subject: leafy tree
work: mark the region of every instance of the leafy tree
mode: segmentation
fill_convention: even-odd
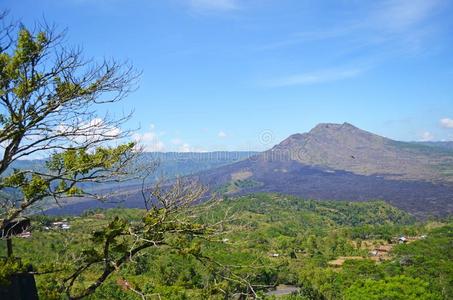
[[[1,13],[0,19],[3,23],[0,29],[0,148],[0,191],[10,195],[9,191],[16,191],[16,197],[5,197],[1,199],[0,218],[0,229],[4,230],[6,226],[42,203],[44,199],[52,198],[56,201],[61,198],[94,196],[85,191],[82,187],[94,183],[117,180],[126,174],[126,166],[134,154],[134,143],[128,143],[115,147],[107,147],[105,142],[117,140],[126,136],[129,132],[120,130],[120,126],[130,116],[123,116],[119,118],[100,117],[97,112],[101,105],[120,101],[133,89],[138,75],[130,66],[106,60],[98,64],[84,59],[80,49],[66,46],[64,42],[65,33],[57,33],[55,28],[45,24],[36,26],[36,30],[32,31],[23,26],[12,23],[6,25],[6,13]],[[14,161],[38,156],[50,156],[45,169],[39,170],[12,169]]]
[[[375,281],[369,279],[357,282],[348,289],[346,290],[344,298],[350,300],[360,299],[381,300],[430,300],[441,299],[441,297],[430,292],[428,288],[428,283],[416,278],[413,278],[402,275],[395,277],[390,277],[383,280]]]
[[[133,90],[138,76],[132,67],[112,60],[98,63],[83,59],[81,50],[64,45],[64,33],[57,33],[54,27],[39,24],[33,32],[22,25],[12,24],[6,25],[4,12],[0,17],[4,25],[0,29],[0,142],[2,159],[0,163],[0,195],[5,197],[0,200],[0,228],[1,232],[20,218],[48,204],[48,199],[56,201],[78,197],[92,197],[103,200],[104,196],[88,192],[96,184],[130,179],[138,152],[135,143],[125,143],[114,147],[109,145],[114,141],[121,142],[130,132],[121,130],[121,126],[131,115],[115,118],[98,116],[99,106],[122,100]],[[196,222],[196,215],[190,213],[191,207],[207,190],[196,183],[177,180],[172,185],[158,184],[151,190],[143,184],[142,193],[146,210],[139,220],[117,217],[92,233],[89,238],[84,238],[82,247],[74,249],[60,249],[71,245],[54,244],[55,250],[70,254],[71,259],[62,264],[48,266],[44,273],[54,272],[46,284],[47,290],[41,293],[46,299],[58,298],[79,299],[91,296],[114,273],[121,271],[125,265],[146,249],[154,248],[194,257],[205,264],[216,262],[202,255],[201,247],[197,239],[206,239],[210,233],[221,221],[212,226]],[[44,168],[37,170],[14,169],[14,163],[19,159],[29,158],[39,154],[49,157]],[[16,271],[16,267],[7,260],[0,269]],[[125,285],[123,290],[142,295],[140,289]],[[190,277],[196,282],[198,276],[193,272],[182,279]],[[227,279],[228,270],[223,267],[222,280]],[[0,272],[3,278],[7,278],[7,272]],[[8,233],[4,236],[10,241]]]
[[[97,183],[124,180],[130,176],[129,163],[136,155],[134,143],[126,143],[115,146],[109,146],[111,141],[118,141],[127,136],[129,132],[121,129],[121,125],[128,119],[130,115],[115,117],[100,117],[98,113],[100,106],[120,101],[133,90],[139,74],[130,66],[113,60],[97,63],[84,59],[80,48],[72,48],[64,44],[65,33],[45,24],[37,24],[35,30],[31,30],[20,24],[7,21],[7,12],[0,12],[0,207],[0,231],[3,238],[7,239],[9,260],[2,261],[0,265],[2,275],[7,278],[9,273],[21,271],[11,267],[12,256],[11,231],[19,219],[49,204],[48,198],[57,201],[74,197],[93,197],[100,200],[101,196],[90,193],[85,189]],[[37,156],[49,157],[45,168],[35,169],[18,169],[13,166],[18,159],[29,159]]]
[[[82,299],[94,293],[108,278],[112,273],[116,272],[137,255],[146,249],[164,249],[167,254],[175,253],[180,255],[193,257],[206,265],[214,263],[210,258],[203,255],[200,242],[209,238],[210,234],[216,235],[219,223],[213,224],[203,224],[195,221],[198,217],[192,206],[206,192],[205,188],[194,182],[189,182],[179,179],[171,186],[160,187],[158,184],[150,193],[153,205],[149,210],[145,212],[140,222],[132,222],[124,218],[115,217],[107,226],[94,232],[90,238],[91,242],[78,253],[79,260],[77,266],[71,265],[65,272],[68,276],[62,278],[58,289],[70,299]],[[164,285],[171,285],[185,276],[184,270],[180,270],[179,274],[172,273],[175,269],[167,264],[164,268],[154,272],[159,273]],[[90,285],[82,287],[78,284],[86,280],[83,275],[87,273],[94,279]],[[196,281],[197,277],[195,272],[185,277]],[[134,292],[141,293],[138,289],[128,289]]]

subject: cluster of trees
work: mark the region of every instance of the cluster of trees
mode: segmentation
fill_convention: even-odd
[[[381,243],[387,243],[383,238],[353,238],[358,225],[341,225],[321,213],[326,207],[333,208],[333,203],[315,202],[281,196],[264,194],[225,200],[212,204],[189,208],[191,215],[196,217],[192,224],[216,223],[221,220],[223,229],[206,240],[206,235],[167,234],[165,245],[145,249],[108,277],[87,299],[139,299],[143,297],[147,299],[219,299],[231,298],[240,294],[266,298],[266,291],[280,284],[288,284],[300,287],[300,292],[287,299],[377,299],[415,297],[430,299],[448,299],[452,294],[451,224],[434,229],[417,224],[403,226],[390,222],[385,226],[397,236],[402,232],[412,232],[416,235],[427,234],[427,238],[405,245],[394,245],[393,258],[389,262],[376,263],[366,258],[370,249],[357,247],[357,241]],[[102,230],[116,218],[130,220],[130,226],[140,225],[147,212],[143,210],[114,209],[109,211],[89,213],[80,218],[67,218],[71,225],[71,230],[63,232],[36,229],[33,238],[18,240],[18,254],[26,260],[33,263],[41,273],[59,268],[60,272],[38,275],[37,281],[41,298],[58,299],[62,296],[60,281],[74,273],[73,258],[77,258],[82,268],[83,258],[93,238],[92,232],[95,228]],[[83,291],[103,269],[103,264],[95,264],[74,281],[73,291]],[[327,263],[341,256],[364,256],[363,260],[347,260],[341,268],[333,268]],[[364,203],[363,214],[371,216],[381,203]],[[340,210],[350,204],[338,201],[336,209]],[[366,228],[381,227],[381,225],[366,224]],[[116,244],[112,256],[119,254]],[[386,220],[385,214],[381,210],[378,214]],[[389,219],[394,209],[389,206]],[[416,281],[419,289],[411,288]],[[101,244],[94,250],[99,252]]]
[[[377,281],[369,279],[356,282],[349,288],[345,291],[345,298],[352,300],[368,299],[373,300],[383,299],[406,300],[430,300],[443,299],[437,294],[431,293],[429,290],[429,284],[417,278],[413,278],[402,275],[394,277],[390,277]]]
[[[302,288],[299,294],[288,299],[392,299],[416,297],[423,299],[449,299],[453,295],[450,288],[453,269],[453,265],[445,262],[451,261],[451,226],[448,222],[438,229],[432,229],[414,221],[412,217],[382,202],[355,203],[339,202],[316,202],[278,195],[262,194],[227,200],[219,205],[224,207],[216,212],[219,216],[227,209],[238,217],[231,222],[236,229],[230,238],[231,242],[236,243],[247,249],[240,252],[249,254],[247,261],[258,261],[257,256],[261,258],[267,267],[256,271],[260,276],[255,277],[257,285],[293,284]],[[428,237],[409,244],[393,245],[392,260],[377,263],[367,258],[370,250],[400,235],[416,236],[427,235]],[[360,260],[347,260],[341,268],[331,268],[328,263],[336,258],[347,256],[364,257]],[[420,288],[409,291],[413,283],[418,281]],[[280,254],[278,258],[268,257],[274,253]],[[375,292],[382,289],[388,291],[384,293]],[[394,287],[405,286],[395,291]]]

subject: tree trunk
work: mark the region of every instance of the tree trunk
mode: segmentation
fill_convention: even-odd
[[[11,238],[7,238],[6,240],[7,244],[7,256],[8,258],[12,256],[13,253],[12,242]]]

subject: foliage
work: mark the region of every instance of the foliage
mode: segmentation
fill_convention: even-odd
[[[172,299],[223,299],[245,294],[252,295],[250,288],[266,299],[266,291],[279,284],[295,285],[301,287],[299,294],[286,299],[343,299],[349,289],[367,281],[380,282],[401,276],[410,279],[399,283],[403,285],[419,280],[424,283],[425,294],[446,299],[451,298],[451,281],[453,270],[451,263],[451,225],[436,223],[436,227],[417,223],[403,212],[380,202],[361,203],[333,202],[319,202],[272,194],[260,194],[228,199],[222,201],[189,208],[181,215],[182,224],[156,224],[162,217],[165,210],[116,209],[89,213],[82,217],[67,218],[72,228],[67,232],[46,231],[37,226],[31,239],[15,239],[15,243],[28,251],[21,251],[20,255],[32,261],[39,271],[63,269],[62,271],[37,276],[38,288],[42,298],[49,298],[53,295],[62,295],[60,282],[75,270],[70,257],[78,257],[80,268],[90,260],[94,261],[101,260],[103,247],[108,239],[112,239],[110,259],[114,261],[122,254],[124,242],[122,234],[141,227],[147,239],[165,242],[165,245],[145,249],[129,260],[107,278],[103,284],[86,299],[141,299],[139,293],[146,295],[147,299]],[[388,232],[393,238],[406,232],[418,236],[426,234],[427,238],[405,245],[395,245],[391,260],[379,263],[367,259],[359,260],[347,260],[341,268],[333,268],[328,265],[329,261],[341,256],[362,256],[366,259],[369,249],[363,248],[371,242],[378,244],[387,243],[385,238]],[[104,271],[102,263],[95,263],[74,281],[74,292],[85,289]],[[145,229],[154,224],[161,230],[179,230],[186,228],[195,234],[168,234],[164,236],[147,234]],[[215,224],[219,221],[222,229],[206,236],[199,235],[202,224]],[[185,228],[185,214],[195,217]],[[127,282],[136,292],[124,287],[123,280]],[[342,212],[342,216],[335,216],[336,211]],[[361,247],[356,246],[359,239],[362,243]],[[356,235],[364,230],[368,234]],[[272,257],[272,253],[278,253],[279,257]]]
[[[0,164],[0,226],[1,233],[21,217],[32,213],[52,200],[68,199],[76,197],[86,197],[103,198],[86,190],[84,186],[99,183],[126,180],[132,175],[128,164],[136,155],[138,149],[134,143],[127,143],[110,146],[112,141],[120,142],[130,132],[119,128],[130,116],[100,118],[97,114],[99,105],[116,102],[122,99],[133,89],[138,74],[129,66],[112,61],[97,63],[84,59],[81,50],[64,45],[64,33],[56,33],[55,28],[39,23],[34,31],[16,23],[6,24],[6,13],[0,12],[0,130],[1,157]],[[116,236],[124,233],[127,226],[116,217],[106,228],[97,230],[102,233],[94,236],[93,243],[97,239],[112,246],[115,251],[125,250],[125,241],[117,241]],[[12,164],[21,159],[31,158],[36,155],[48,157],[46,168],[34,169],[18,168],[11,170]],[[100,255],[96,248],[83,250],[80,261],[68,261],[56,268],[70,268],[82,262],[93,264]],[[0,266],[2,279],[22,269],[20,261],[9,254]],[[67,282],[63,281],[50,280],[53,291],[46,296],[54,298]],[[54,240],[50,245],[55,248],[59,241]],[[43,270],[53,266],[41,264]],[[67,281],[79,276],[81,272]]]
[[[369,279],[357,282],[345,291],[345,299],[352,300],[370,299],[371,300],[384,300],[388,299],[397,300],[430,300],[441,299],[439,296],[429,292],[428,283],[416,278],[411,278],[403,275],[395,277],[390,277],[382,280],[376,281]]]
[[[31,269],[31,265],[22,261],[21,259],[17,258],[9,259],[3,258],[1,259],[0,260],[0,285],[6,285],[9,283],[10,277],[13,274],[21,273],[26,272]]]
[[[57,33],[54,27],[38,24],[35,31],[14,23],[8,25],[5,13],[0,13],[1,26],[0,31],[0,143],[2,147],[0,165],[0,193],[7,196],[1,198],[0,221],[0,229],[41,205],[49,198],[56,200],[70,196],[94,196],[83,190],[83,184],[117,180],[126,175],[126,165],[134,155],[135,144],[129,143],[110,148],[106,142],[122,139],[129,131],[120,129],[121,124],[127,120],[128,116],[116,118],[100,118],[97,114],[97,106],[118,101],[125,97],[133,88],[137,75],[131,67],[112,61],[105,61],[97,64],[83,58],[79,49],[64,45],[64,33]],[[11,169],[13,163],[21,159],[26,159],[37,155],[50,157],[45,168],[31,170],[24,168]]]

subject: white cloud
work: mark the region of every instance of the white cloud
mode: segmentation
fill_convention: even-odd
[[[361,69],[355,68],[357,69],[338,69],[326,70],[310,73],[305,73],[288,76],[287,77],[275,78],[264,82],[264,85],[270,87],[282,87],[289,86],[306,85],[310,85],[330,82],[335,81],[342,80],[355,77],[362,73]]]
[[[206,150],[202,148],[198,147],[194,147],[192,146],[188,143],[179,138],[174,138],[170,140],[170,142],[172,146],[167,148],[166,151],[186,152],[206,152]]]
[[[444,118],[440,120],[440,123],[442,127],[447,128],[453,128],[453,119],[448,118]]]
[[[63,133],[67,135],[67,139],[72,142],[80,144],[84,143],[115,139],[117,137],[121,135],[121,129],[113,125],[106,123],[103,119],[99,118],[95,118],[91,120],[83,123],[74,124],[76,125],[60,124],[56,129],[57,133]]]
[[[177,150],[179,152],[206,152],[206,150],[202,148],[194,147],[187,143],[184,143],[180,145]]]
[[[133,139],[140,145],[138,146],[142,146],[144,151],[151,152],[161,152],[165,150],[165,144],[160,140],[159,136],[160,135],[155,132],[155,128],[154,124],[150,124],[149,130],[147,132],[141,133],[137,133],[133,135]]]
[[[219,131],[218,136],[220,138],[226,138],[227,136],[227,134],[223,131]]]
[[[426,131],[421,134],[421,141],[430,141],[434,140],[434,135],[430,132]]]
[[[179,152],[192,152],[192,149],[189,144],[185,143],[181,145],[180,146],[178,149]]]
[[[28,150],[33,150],[34,152],[18,159],[43,159],[48,157],[55,149],[59,149],[76,146],[89,146],[88,151],[92,151],[98,146],[114,145],[116,141],[121,140],[125,136],[120,128],[114,125],[116,123],[100,118],[94,118],[86,121],[81,119],[75,120],[72,124],[62,123],[54,127],[53,134],[61,136],[50,141],[39,142],[44,134],[48,134],[43,130],[35,130],[28,133],[23,140],[23,144],[32,147]],[[0,155],[3,155],[4,150],[11,141],[7,140],[0,143]]]
[[[168,145],[161,139],[164,134],[160,131],[157,131],[154,125],[151,124],[148,131],[142,133],[138,133],[133,136],[133,138],[144,151],[149,152],[186,152],[206,152],[206,150],[202,148],[196,147],[191,146],[190,144],[179,138],[168,139]]]
[[[198,11],[230,11],[235,10],[239,8],[239,6],[236,0],[189,0],[189,4],[192,9]]]
[[[380,3],[377,8],[375,18],[375,22],[386,29],[394,31],[399,31],[411,29],[430,17],[437,8],[439,8],[442,1],[436,0],[391,0]]]

